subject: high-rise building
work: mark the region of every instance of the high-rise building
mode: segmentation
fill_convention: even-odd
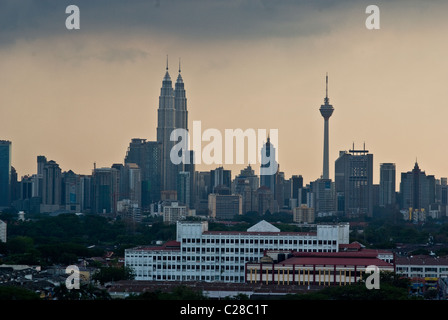
[[[62,188],[62,172],[60,166],[53,160],[51,160],[46,162],[43,168],[43,174],[42,197],[42,203],[40,211],[43,212],[52,212],[57,211],[61,209],[61,204],[62,196],[61,192]]]
[[[263,186],[267,187],[274,196],[275,194],[275,190],[276,176],[278,169],[278,165],[275,163],[271,163],[271,161],[276,162],[276,151],[274,145],[270,142],[270,138],[268,135],[267,142],[263,146],[261,152],[260,180],[260,187]],[[277,170],[271,170],[275,168],[277,168]],[[263,171],[267,171],[264,174]]]
[[[177,186],[176,181],[178,172],[186,171],[183,163],[179,164],[175,164],[171,161],[170,154],[172,149],[177,142],[170,139],[171,134],[174,129],[183,129],[188,130],[188,121],[187,100],[183,80],[181,74],[180,62],[179,65],[179,74],[173,91],[171,76],[168,71],[168,59],[167,61],[166,72],[162,84],[159,100],[157,135],[157,142],[161,143],[162,149],[161,174],[161,190],[176,190]],[[190,156],[190,153],[185,156]]]
[[[161,143],[154,141],[146,141],[146,139],[136,139],[132,139],[127,151],[125,159],[125,164],[132,163],[137,164],[141,171],[141,205],[143,209],[149,210],[151,204],[161,200],[161,175],[162,145]]]
[[[329,179],[329,119],[332,115],[334,110],[333,106],[329,104],[328,91],[328,74],[326,77],[326,96],[324,100],[324,105],[321,105],[320,110],[319,108],[321,114],[324,119],[324,137],[323,158],[323,172],[322,179]]]
[[[178,173],[177,182],[177,200],[183,205],[187,207],[191,208],[192,203],[191,194],[191,178],[190,172],[182,171]]]
[[[242,215],[242,196],[238,194],[237,195],[223,194],[219,194],[213,193],[209,195],[209,199],[208,203],[209,207],[209,213],[210,217],[214,219],[225,220],[229,220],[233,219],[237,215]]]
[[[256,191],[259,186],[259,177],[255,173],[250,165],[244,169],[239,172],[241,173],[234,178],[232,189],[232,193],[242,195],[242,210],[243,214],[252,211],[256,211],[255,203],[256,195]]]
[[[81,180],[79,175],[75,174],[71,169],[67,172],[62,172],[61,193],[61,204],[66,211],[73,212],[81,212],[82,204],[81,202],[82,198]]]
[[[232,185],[231,172],[231,170],[226,170],[222,167],[219,167],[211,171],[211,176],[210,174],[211,181],[211,185],[212,189],[211,192],[215,192],[215,188],[219,186],[224,186],[230,189],[231,189]]]
[[[0,221],[0,242],[6,243],[7,241],[7,223],[1,220]]]
[[[11,152],[12,148],[11,145],[11,141],[4,140],[0,140],[0,207],[9,207],[11,204],[10,192],[11,186]]]
[[[405,173],[401,173],[400,191],[401,201],[401,209],[410,210],[408,209],[417,210],[422,210],[429,211],[429,206],[435,202],[435,177],[432,175],[426,175],[425,171],[421,170],[417,162],[416,161],[413,170]]]
[[[303,204],[298,207],[294,208],[293,209],[293,221],[299,223],[314,223],[315,219],[315,212],[314,208],[310,208],[305,204]]]
[[[320,215],[330,215],[336,212],[336,207],[335,192],[334,183],[331,179],[318,179],[310,183],[311,198],[312,196],[311,207],[314,209],[314,213]]]
[[[340,151],[339,157],[335,162],[335,188],[338,213],[344,214],[348,216],[356,216],[363,215],[372,216],[373,212],[373,154],[369,154],[367,150],[356,150],[354,148],[348,151]]]
[[[396,200],[395,198],[396,186],[396,168],[395,163],[380,163],[380,174],[379,197],[379,205],[383,207],[388,206],[394,205]]]
[[[202,215],[208,215],[208,195],[212,192],[211,177],[211,171],[202,171],[200,172],[195,172],[194,175],[195,176],[194,187],[195,191],[194,192],[195,198],[194,203],[194,207],[196,210],[197,214]]]
[[[159,98],[158,116],[157,135],[157,142],[161,143],[162,148],[161,175],[161,190],[176,190],[176,185],[177,167],[171,160],[170,153],[176,142],[170,140],[170,136],[172,132],[176,127],[176,111],[174,105],[174,94],[171,77],[168,71],[168,62],[167,60],[166,72],[162,82],[161,92]]]
[[[109,168],[94,168],[92,176],[93,198],[93,213],[115,214],[117,211],[117,205],[119,193],[119,171],[114,168]]]
[[[299,191],[302,187],[303,189],[303,177],[300,175],[293,175],[291,178],[291,199],[296,199],[298,202],[299,196]]]

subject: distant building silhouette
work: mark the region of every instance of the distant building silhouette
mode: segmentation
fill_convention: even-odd
[[[396,168],[395,163],[380,163],[380,174],[379,197],[379,205],[383,207],[388,206],[395,205],[396,201],[396,195],[395,197],[396,189]]]
[[[435,177],[432,175],[426,175],[426,173],[420,169],[418,163],[416,162],[412,171],[401,173],[400,191],[401,201],[401,208],[407,210],[411,209],[414,210],[422,210],[429,211],[429,206],[435,202]]]
[[[356,216],[363,215],[372,216],[373,212],[373,154],[369,154],[367,150],[355,150],[354,148],[348,152],[340,151],[339,157],[335,162],[335,188],[338,213],[348,216]]]
[[[5,208],[11,206],[11,197],[10,193],[11,185],[11,158],[12,146],[11,141],[4,140],[0,140],[0,208]]]

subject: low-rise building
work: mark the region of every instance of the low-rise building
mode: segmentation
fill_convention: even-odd
[[[346,285],[352,284],[358,282],[366,272],[370,273],[376,270],[394,272],[393,257],[393,253],[388,251],[380,250],[365,249],[356,244],[349,246],[345,246],[342,251],[334,252],[290,252],[268,251],[264,257],[257,262],[246,263],[246,282],[267,284],[271,283],[279,285],[305,285],[309,286]]]
[[[125,265],[134,269],[136,280],[172,281],[207,281],[243,283],[246,279],[245,268],[246,263],[258,261],[263,257],[266,250],[285,250],[301,252],[337,252],[340,244],[349,244],[349,224],[316,225],[314,230],[307,232],[282,232],[271,224],[263,220],[245,231],[234,231],[230,232],[220,231],[208,231],[208,221],[177,221],[177,236],[175,241],[170,241],[161,246],[138,247],[125,250]]]

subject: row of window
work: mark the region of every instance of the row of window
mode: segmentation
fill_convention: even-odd
[[[184,255],[194,253],[199,254],[203,254],[205,258],[210,256],[206,254],[217,253],[233,253],[245,254],[252,253],[256,255],[263,253],[264,249],[254,248],[189,248],[182,248],[182,252]],[[181,257],[181,255],[154,255],[148,252],[140,253],[134,252],[136,253],[130,253],[126,255],[126,259],[138,258],[159,260],[176,261],[180,261],[181,259],[185,259],[185,257]],[[318,249],[314,248],[312,249],[300,249],[296,252],[336,252],[336,249]]]
[[[143,273],[137,273],[137,280],[149,280],[172,281],[211,281],[234,282],[244,282],[245,279],[244,276],[224,276],[204,275],[198,276],[200,275],[163,275],[149,276]]]
[[[183,238],[181,243],[188,244],[258,244],[265,245],[263,244],[282,245],[287,245],[285,244],[294,245],[336,245],[338,241],[334,240],[311,240],[301,239],[297,240],[287,239],[258,239],[248,238],[244,239],[232,238],[204,238],[200,239],[190,238]]]

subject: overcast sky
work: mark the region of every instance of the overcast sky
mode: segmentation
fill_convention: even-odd
[[[108,167],[115,163],[122,163],[131,138],[156,139],[158,97],[168,54],[172,80],[177,78],[178,58],[182,59],[182,74],[187,92],[190,129],[193,121],[201,121],[203,130],[215,127],[224,134],[224,129],[278,129],[279,137],[278,153],[281,171],[288,177],[302,173],[306,182],[317,179],[322,173],[323,123],[319,110],[325,96],[325,73],[329,73],[329,98],[335,110],[330,120],[330,177],[334,179],[334,163],[340,150],[365,146],[374,156],[374,182],[378,183],[379,163],[396,162],[398,183],[400,172],[412,170],[416,157],[422,169],[438,178],[448,176],[448,152],[446,147],[448,108],[445,97],[448,78],[446,1],[246,1],[242,0],[176,1],[61,1],[1,0],[0,8],[0,139],[13,141],[12,163],[20,176],[36,173],[36,157],[41,154],[59,163],[63,171],[71,170],[80,174],[91,174],[94,161],[98,167]],[[365,27],[366,7],[375,3],[380,9],[380,30],[369,30]],[[80,8],[80,30],[67,30],[65,8],[72,3]],[[245,166],[226,166],[236,174]],[[212,170],[218,165],[198,166],[198,170]]]

